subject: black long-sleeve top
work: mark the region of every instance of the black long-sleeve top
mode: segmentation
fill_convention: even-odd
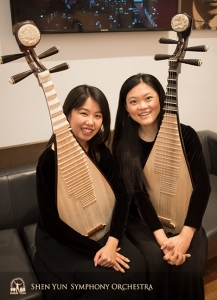
[[[202,221],[203,216],[206,208],[211,190],[208,172],[206,166],[205,161],[202,150],[202,147],[197,134],[194,129],[189,126],[181,124],[181,130],[186,153],[187,158],[189,165],[193,183],[193,191],[190,199],[189,206],[184,224],[184,225],[198,229],[200,229]],[[157,214],[150,200],[150,199],[148,194],[144,186],[143,191],[142,191],[135,194],[131,203],[130,208],[130,214],[139,217],[141,216],[151,230],[154,231],[163,228],[157,216]],[[150,152],[155,142],[146,142],[141,139],[142,154],[141,163],[143,169],[146,162]],[[138,209],[139,207],[140,215],[139,215],[137,207]]]
[[[38,204],[40,213],[40,218],[38,224],[39,227],[60,243],[75,250],[86,254],[93,258],[97,252],[101,247],[99,243],[82,235],[73,229],[61,220],[58,213],[55,196],[55,153],[51,148],[47,148],[42,154],[39,159],[36,171],[36,180]],[[97,165],[98,167],[110,184],[114,192],[116,199],[115,207],[113,213],[110,229],[110,235],[120,240],[125,226],[129,208],[129,203],[130,201],[123,182],[121,178],[117,167],[109,150],[105,145],[100,145],[100,160]]]

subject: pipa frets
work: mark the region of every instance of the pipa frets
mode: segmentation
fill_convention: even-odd
[[[79,147],[77,142],[70,130],[69,124],[66,120],[66,116],[64,115],[53,84],[51,80],[49,74],[49,70],[39,74],[38,76],[43,88],[46,99],[48,103],[55,98],[57,106],[54,109],[50,111],[51,118],[54,129],[58,124],[58,130],[62,132],[56,134],[56,142],[57,146],[56,149],[58,158],[57,162],[62,176],[69,194],[74,194],[76,198],[80,198],[81,196],[88,199],[88,201],[81,200],[82,203],[85,203],[85,206],[92,202],[96,201],[96,196],[94,192],[94,188],[92,183],[92,179],[85,159],[87,157],[81,147]],[[81,161],[82,165],[82,173],[80,169],[75,169],[69,165],[63,169],[62,163],[66,162],[69,161],[71,165],[76,165],[77,161]],[[67,130],[62,129],[66,127],[66,121],[68,124]],[[79,178],[83,178],[83,180],[79,180]],[[73,184],[69,184],[70,181]]]
[[[180,159],[181,145],[179,137],[178,128],[176,121],[176,116],[169,114],[168,117],[166,112],[160,129],[158,135],[158,142],[156,142],[156,150],[154,170],[160,174],[160,192],[166,194],[175,195],[176,186],[177,182],[177,179],[179,175],[180,167]]]
[[[177,114],[165,113],[165,114],[154,145],[144,168],[144,172],[147,182],[147,190],[151,200],[164,227],[165,231],[171,231],[174,233],[179,233],[184,223],[187,212],[188,205],[192,191],[192,187],[191,180],[185,158],[179,133]]]

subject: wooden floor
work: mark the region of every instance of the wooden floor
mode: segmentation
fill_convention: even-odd
[[[209,260],[208,260],[206,264],[204,275],[205,296],[205,300],[217,300],[217,257],[214,258]]]

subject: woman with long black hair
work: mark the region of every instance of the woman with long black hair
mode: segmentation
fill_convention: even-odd
[[[152,294],[153,299],[192,300],[204,299],[203,269],[207,256],[207,238],[202,225],[202,220],[210,194],[210,184],[200,141],[194,129],[181,123],[181,130],[187,157],[193,181],[193,190],[184,225],[179,234],[166,234],[150,199],[146,187],[146,180],[143,170],[156,138],[162,121],[165,96],[164,90],[157,78],[149,74],[137,74],[128,78],[121,87],[112,148],[114,157],[119,166],[128,194],[131,199],[130,212],[127,223],[127,232],[129,237],[143,254],[150,283],[157,287]]]

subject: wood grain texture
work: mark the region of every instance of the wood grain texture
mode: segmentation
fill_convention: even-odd
[[[155,142],[144,168],[144,172],[147,183],[146,186],[151,201],[166,232],[171,231],[169,232],[178,233],[182,229],[187,212],[192,191],[192,184],[179,133],[177,115],[173,114],[165,113],[162,123]]]

